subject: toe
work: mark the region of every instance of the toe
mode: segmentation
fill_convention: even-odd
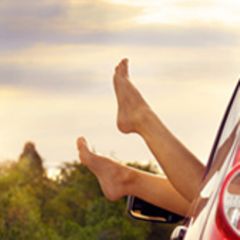
[[[121,64],[120,62],[115,68],[115,75],[119,75],[120,74]]]
[[[129,59],[126,58],[122,59],[119,65],[119,73],[120,73],[122,77],[127,77],[128,75],[128,60]]]
[[[77,146],[80,151],[84,149],[87,149],[87,143],[84,137],[79,137],[81,138],[78,138],[77,142]]]
[[[87,145],[87,143],[85,139],[86,138],[81,137],[80,138],[79,137],[77,141],[77,145],[79,152],[79,158],[82,164],[87,165],[88,165],[89,162],[92,154],[91,153]]]
[[[121,60],[119,64],[115,67],[115,72],[113,77],[114,81],[114,84],[117,85],[117,83],[120,79],[123,80],[129,76],[128,73],[128,60],[129,59],[125,58]]]
[[[125,76],[128,76],[128,59],[124,59],[122,65],[122,71]]]
[[[118,71],[122,78],[123,77],[125,76],[125,63],[123,59],[119,65],[119,71]]]
[[[118,79],[122,78],[121,68],[121,64],[118,64],[115,69],[115,72],[113,77],[114,81],[114,86],[116,87],[118,80]]]

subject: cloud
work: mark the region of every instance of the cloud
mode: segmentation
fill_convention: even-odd
[[[120,29],[128,28],[129,26],[133,24],[132,20],[137,16],[142,13],[142,8],[138,7],[132,7],[122,4],[114,4],[102,0],[98,1],[89,1],[74,1],[70,4],[67,5],[67,11],[61,16],[57,19],[56,23],[68,32],[68,31],[77,34],[79,30],[83,32],[107,30]],[[75,30],[74,27],[78,27]]]
[[[10,49],[27,48],[38,43],[57,44],[88,44],[111,45],[136,45],[172,47],[186,47],[227,46],[234,46],[240,44],[240,36],[238,32],[234,30],[208,26],[204,27],[200,26],[194,26],[184,27],[178,26],[166,28],[166,26],[158,26],[154,28],[148,27],[136,28],[114,31],[102,30],[82,33],[81,31],[74,34],[57,31],[50,33],[32,33],[29,37],[21,32],[20,34],[14,33],[8,33],[6,37],[0,39],[0,47],[2,51]]]
[[[77,71],[68,71],[59,69],[57,70],[51,70],[39,68],[39,69],[30,68],[26,68],[22,66],[15,65],[0,65],[0,85],[2,88],[7,87],[13,87],[18,89],[44,91],[72,93],[77,92],[83,94],[86,92],[90,95],[92,90],[99,90],[104,84],[94,81],[95,77],[95,74],[87,71],[87,70],[80,69]]]
[[[190,23],[194,21],[208,23],[215,22],[215,24],[226,25],[230,27],[234,25],[237,27],[240,23],[240,19],[238,11],[240,4],[239,0],[231,0],[227,1],[221,0],[170,0],[130,0],[110,0],[115,3],[121,2],[126,4],[130,6],[136,6],[144,8],[144,13],[137,20],[142,23],[163,23],[186,24]]]
[[[233,45],[238,44],[240,39],[239,34],[234,31],[228,30],[223,28],[219,28],[215,26],[203,26],[199,25],[193,26],[172,26],[158,25],[153,28],[149,24],[149,27],[136,28],[122,32],[113,33],[111,37],[112,37],[112,42],[116,41],[117,43],[132,44],[139,44],[152,46],[153,45],[163,46],[178,47],[191,47],[193,46],[198,47],[226,45]]]
[[[19,1],[7,0],[1,0],[0,5],[1,17],[0,15],[1,21],[10,21],[15,22],[15,20],[20,20],[21,22],[25,20],[36,19],[40,18],[38,19],[44,20],[45,17],[50,18],[56,17],[64,11],[64,4],[63,6],[64,1],[60,0],[59,1],[55,0],[43,0],[39,1],[23,0]],[[28,21],[24,23],[28,24]]]
[[[20,48],[27,48],[39,43],[56,44],[83,44],[142,45],[175,46],[182,47],[218,45],[234,45],[239,43],[239,35],[237,29],[229,29],[222,26],[208,23],[202,24],[195,22],[187,24],[176,23],[175,25],[159,24],[142,25],[136,22],[137,17],[144,14],[144,8],[140,5],[114,4],[109,1],[65,0],[46,0],[38,1],[24,0],[20,1],[8,0],[2,0],[0,4],[0,51],[14,50]]]
[[[26,0],[20,1],[8,0],[3,0],[0,4],[0,16],[1,38],[0,43],[2,48],[7,47],[16,47],[29,45],[38,42],[65,42],[84,41],[92,37],[101,37],[101,35],[107,31],[124,28],[129,25],[132,19],[141,12],[140,8],[121,5],[116,5],[102,0],[98,1],[84,1],[50,0],[36,1]]]
[[[132,78],[138,81],[138,84],[143,85],[143,89],[151,88],[151,91],[158,91],[158,87],[160,83],[183,84],[196,84],[201,83],[210,84],[235,83],[239,69],[239,64],[238,57],[240,52],[240,48],[204,47],[203,49],[194,47],[190,48],[170,48],[154,46],[117,46],[94,46],[89,44],[84,46],[74,45],[49,46],[49,45],[36,46],[30,49],[6,53],[0,56],[0,88],[11,87],[22,90],[29,89],[35,92],[41,91],[58,92],[61,94],[70,94],[103,95],[112,93],[112,77],[115,65],[122,57],[127,56],[130,60],[130,70]]]

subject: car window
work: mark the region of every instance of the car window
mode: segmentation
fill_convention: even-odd
[[[197,195],[195,201],[195,209],[191,210],[194,217],[197,217],[205,206],[207,205],[210,198],[213,193],[216,192],[216,186],[218,186],[229,166],[231,161],[233,161],[233,156],[237,149],[239,138],[239,133],[240,101],[240,89],[238,84],[235,90],[225,115],[212,151],[206,171],[205,178],[204,178],[200,194]]]

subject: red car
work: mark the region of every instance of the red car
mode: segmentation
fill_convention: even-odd
[[[176,240],[240,240],[240,125],[240,80],[235,89],[224,116],[214,143],[202,182],[202,186],[201,191],[195,199],[191,211],[191,218],[185,218],[168,211],[153,206],[137,198],[130,196],[128,203],[128,210],[131,216],[140,219],[153,221],[155,220],[167,223],[175,223],[180,222],[185,224],[177,226],[172,234],[171,239]]]

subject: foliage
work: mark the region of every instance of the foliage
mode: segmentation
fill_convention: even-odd
[[[154,228],[149,223],[136,221],[129,218],[126,213],[126,203],[125,199],[113,203],[106,200],[103,195],[96,179],[85,167],[80,164],[75,162],[66,164],[61,168],[61,172],[57,179],[53,180],[47,177],[40,157],[37,153],[33,144],[27,144],[18,161],[7,165],[0,168],[0,239],[9,240],[115,240],[135,240],[154,239]]]

